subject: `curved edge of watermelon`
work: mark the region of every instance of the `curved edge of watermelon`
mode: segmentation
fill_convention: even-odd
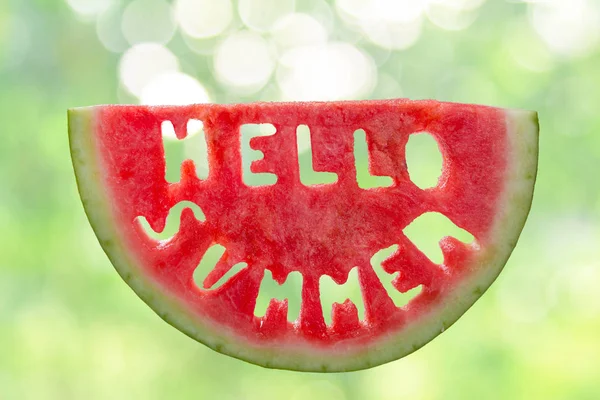
[[[263,367],[318,372],[336,372],[360,370],[395,360],[414,352],[448,328],[476,302],[498,276],[517,243],[531,207],[537,171],[539,126],[537,112],[521,110],[505,110],[507,129],[510,147],[505,192],[495,219],[493,231],[487,246],[487,251],[481,253],[469,267],[473,273],[459,284],[440,306],[433,309],[416,323],[403,329],[397,334],[378,341],[376,345],[362,349],[359,353],[350,353],[338,350],[330,357],[320,358],[310,353],[310,348],[298,347],[271,349],[254,346],[210,323],[198,320],[153,282],[141,274],[136,274],[137,267],[133,257],[122,244],[115,222],[111,216],[110,203],[104,192],[94,139],[95,106],[68,110],[70,148],[79,192],[88,218],[103,249],[120,275],[142,300],[146,303],[165,321],[192,338],[219,352]]]

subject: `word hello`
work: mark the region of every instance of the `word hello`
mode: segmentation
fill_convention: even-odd
[[[162,123],[163,141],[168,164],[171,158],[176,158],[177,163],[167,166],[167,180],[171,182],[177,181],[179,177],[179,167],[184,159],[193,159],[199,179],[206,179],[209,171],[207,144],[202,129],[201,121],[194,120],[188,126],[188,134],[184,140],[177,140],[173,131],[173,127],[168,120]],[[272,124],[243,124],[240,129],[243,181],[250,186],[271,185],[277,183],[276,166],[268,172],[251,172],[256,164],[260,163],[264,155],[261,150],[252,147],[251,137],[260,139],[262,145],[267,145],[276,130]],[[338,181],[338,175],[333,172],[314,170],[313,166],[314,160],[311,141],[310,129],[305,125],[299,125],[296,129],[296,147],[300,181],[307,186],[322,184],[331,184]],[[390,187],[393,183],[393,179],[388,176],[372,175],[369,171],[366,162],[370,157],[364,130],[360,129],[354,132],[353,148],[355,161],[356,179],[361,188]],[[169,148],[176,146],[178,142],[185,145],[187,150],[178,152],[173,157],[169,157]]]

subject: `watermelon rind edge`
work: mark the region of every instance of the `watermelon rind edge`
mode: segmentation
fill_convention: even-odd
[[[538,115],[533,111],[505,109],[509,145],[506,186],[487,246],[469,267],[474,272],[457,286],[441,305],[423,316],[415,323],[353,353],[338,347],[333,353],[312,353],[310,347],[296,346],[272,348],[253,345],[221,326],[195,318],[173,297],[167,293],[153,281],[140,272],[134,255],[128,252],[116,221],[102,180],[101,166],[94,136],[96,112],[103,106],[69,109],[68,113],[70,150],[78,188],[85,212],[102,248],[119,274],[141,299],[146,303],[165,321],[192,338],[219,352],[263,367],[313,372],[341,372],[365,369],[399,359],[417,350],[447,329],[474,304],[477,299],[486,291],[500,273],[517,243],[531,207],[537,172],[539,128]]]

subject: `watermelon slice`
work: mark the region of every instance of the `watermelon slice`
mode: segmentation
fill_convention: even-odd
[[[69,127],[72,158],[83,205],[102,247],[123,279],[159,316],[189,336],[218,351],[266,367],[310,371],[347,371],[371,367],[408,355],[448,328],[480,297],[498,275],[515,246],[530,209],[537,167],[538,129],[537,113],[472,105],[400,99],[396,100],[306,103],[264,103],[229,105],[196,105],[172,107],[100,106],[69,110]],[[161,132],[162,122],[170,120],[179,139],[185,138],[188,120],[202,120],[207,141],[209,172],[207,179],[198,179],[192,160],[182,162],[180,182],[170,183],[165,180],[165,153]],[[448,236],[439,241],[444,257],[440,266],[431,261],[402,232],[415,218],[427,212],[439,212],[476,238],[469,245]],[[405,159],[405,147],[410,134],[427,131],[437,141],[444,160],[442,174],[436,187],[423,190],[410,181]],[[267,269],[281,285],[292,271],[302,274],[301,311],[297,321],[287,321],[287,302],[272,299],[264,316],[255,316],[255,306],[262,279]],[[326,275],[341,285],[356,266],[364,304],[364,318],[360,321],[355,303],[333,304],[331,323],[326,325],[320,300],[319,278]],[[271,122],[277,133],[252,139],[251,147],[264,152],[264,158],[251,164],[253,172],[277,174],[276,184],[248,187],[242,177],[240,126]],[[303,185],[299,175],[296,130],[300,124],[310,128],[314,170],[337,175],[335,184]],[[361,128],[366,132],[371,175],[391,177],[392,186],[367,189],[358,187],[353,152],[353,133]],[[421,286],[421,292],[404,307],[396,307],[369,262],[374,253],[397,244],[397,250],[382,263],[396,290],[403,292]],[[171,208],[183,201],[199,206],[202,216],[186,206],[181,213],[179,230],[167,240],[153,240],[141,226],[139,217],[144,217],[155,232],[162,231]],[[217,243],[226,250],[201,287],[195,284],[193,272],[209,248]],[[242,262],[248,265],[216,289],[209,290],[233,265]]]

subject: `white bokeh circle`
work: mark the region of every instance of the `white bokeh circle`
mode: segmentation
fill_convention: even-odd
[[[119,66],[119,76],[122,83],[129,92],[134,95],[139,97],[145,86],[157,76],[169,72],[175,72],[179,70],[179,63],[177,57],[163,45],[155,43],[142,43],[131,47],[125,52],[121,58]]]

